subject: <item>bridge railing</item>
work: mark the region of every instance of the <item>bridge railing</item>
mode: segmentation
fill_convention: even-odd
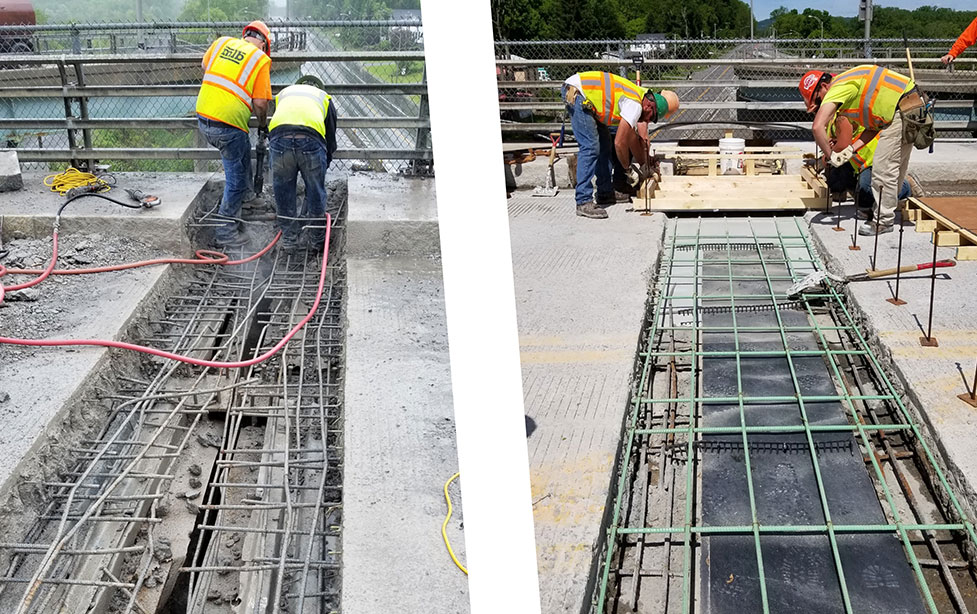
[[[22,161],[40,166],[111,164],[115,170],[183,170],[217,168],[218,151],[206,144],[196,127],[195,103],[202,75],[201,56],[212,40],[222,35],[239,36],[244,23],[153,26],[175,35],[181,44],[174,48],[156,46],[147,35],[152,29],[146,24],[99,24],[100,37],[118,34],[117,44],[136,33],[145,43],[140,47],[85,46],[82,53],[0,54],[0,143],[16,150]],[[273,22],[272,77],[273,94],[306,73],[320,77],[338,110],[338,147],[335,164],[340,168],[359,166],[390,170],[426,171],[432,158],[422,31],[418,22],[391,21],[385,22]],[[72,35],[73,26],[35,27],[35,40],[59,31]],[[90,28],[91,40],[100,40]]]
[[[674,140],[692,135],[698,139],[719,138],[730,128],[744,136],[761,135],[777,139],[810,139],[811,114],[807,114],[797,87],[802,74],[815,68],[837,73],[861,63],[877,63],[907,74],[906,45],[910,50],[914,73],[920,88],[936,99],[936,123],[940,140],[977,137],[977,116],[974,101],[977,90],[977,66],[973,55],[965,54],[948,69],[939,60],[954,41],[949,39],[872,39],[872,58],[866,58],[864,39],[763,39],[544,41],[497,41],[495,50],[503,137],[518,140],[563,129],[565,115],[559,92],[564,79],[578,71],[599,70],[617,73],[650,88],[676,90],[683,108],[652,136],[660,140]]]

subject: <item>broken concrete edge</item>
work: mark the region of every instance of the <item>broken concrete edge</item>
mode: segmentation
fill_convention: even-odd
[[[115,402],[102,399],[103,391],[117,389],[122,378],[129,375],[139,378],[140,362],[120,360],[119,355],[130,351],[85,347],[79,351],[100,352],[100,356],[91,368],[89,377],[75,390],[45,427],[44,432],[34,441],[26,454],[9,470],[8,477],[0,486],[0,534],[7,535],[20,534],[42,512],[46,502],[42,482],[56,480],[76,462],[80,455],[69,452],[73,448],[78,448],[83,440],[98,438],[104,425],[108,423]],[[114,340],[131,342],[140,337],[137,330],[149,326],[149,320],[161,319],[166,296],[185,283],[183,274],[167,264],[120,328]],[[44,351],[56,352],[65,350],[56,348]]]
[[[921,434],[926,445],[934,457],[930,460],[943,474],[968,518],[955,519],[962,522],[971,520],[977,507],[977,490],[959,466],[953,463],[951,454],[939,436],[939,430],[932,420],[909,377],[893,358],[891,349],[880,340],[882,331],[875,329],[867,315],[866,311],[846,284],[842,290],[847,310],[892,386],[896,395],[900,398],[913,420],[922,427]],[[808,234],[819,257],[828,271],[840,275],[846,275],[844,271],[817,233],[807,230]],[[934,488],[936,497],[943,508],[951,517],[955,515],[946,493],[940,488]],[[811,221],[805,220],[809,230]],[[929,477],[923,477],[929,482]]]
[[[16,191],[23,188],[23,180],[18,156],[16,150],[8,150],[4,151],[0,151],[0,192]]]
[[[619,441],[612,466],[615,471],[608,477],[611,481],[605,501],[597,539],[592,546],[593,557],[591,567],[583,593],[584,598],[580,610],[581,614],[591,614],[598,598],[597,589],[602,565],[607,552],[609,529],[614,510],[615,501],[619,493],[617,479],[624,468],[624,444],[632,412],[632,399],[639,384],[644,364],[639,354],[642,350],[642,341],[646,328],[653,319],[658,299],[656,292],[662,258],[664,249],[659,248],[653,261],[642,274],[647,290],[645,302],[636,337],[634,353],[635,358],[628,384],[620,430]],[[665,218],[658,233],[651,240],[663,247],[665,234],[670,225],[675,224],[675,220],[662,213]]]
[[[347,258],[367,260],[392,256],[440,257],[440,229],[437,211],[436,189],[433,179],[410,177],[391,178],[384,174],[353,174],[347,184],[349,191],[347,209],[345,254]],[[385,203],[379,205],[377,195],[372,192],[386,181],[397,181],[397,187],[410,186],[394,196],[403,197],[404,207],[388,208]],[[409,199],[411,206],[405,205]]]

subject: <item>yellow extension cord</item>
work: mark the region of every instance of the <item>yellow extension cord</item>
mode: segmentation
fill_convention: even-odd
[[[446,532],[446,528],[453,512],[453,508],[449,494],[448,489],[452,482],[459,477],[460,473],[455,473],[445,484],[443,489],[448,511],[442,525],[441,532],[449,554],[456,565],[460,569],[467,575],[468,572],[464,565],[460,562],[453,551]]]
[[[55,174],[49,175],[44,178],[44,185],[50,187],[51,191],[55,191],[62,195],[64,195],[72,189],[93,184],[100,186],[97,192],[105,192],[111,189],[111,184],[91,173],[83,172],[74,167],[70,167],[63,172]]]

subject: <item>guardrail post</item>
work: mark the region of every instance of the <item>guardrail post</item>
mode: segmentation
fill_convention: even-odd
[[[71,120],[74,119],[71,103],[71,99],[64,93],[63,98],[65,118],[68,123],[67,134],[68,145],[71,152],[70,162],[71,166],[78,167],[78,161],[74,158],[74,154],[76,147],[76,138],[74,130],[71,126]],[[57,65],[63,90],[65,93],[69,85],[65,64],[63,59],[58,59]]]
[[[415,150],[419,152],[428,149],[427,144],[429,139],[430,129],[422,127],[417,129],[415,136]],[[420,96],[418,116],[419,120],[429,120],[430,116],[428,96],[426,92]],[[416,159],[411,162],[415,173],[430,165],[430,161]],[[426,85],[426,62],[422,74],[421,82]]]
[[[95,165],[96,161],[93,155],[93,144],[92,140],[91,129],[86,127],[82,129],[83,140],[87,161],[87,168],[88,172],[94,172]],[[74,62],[74,67],[76,75],[78,88],[84,89],[85,82],[82,62]],[[81,118],[83,120],[89,120],[87,95],[82,94],[78,99],[79,103]]]

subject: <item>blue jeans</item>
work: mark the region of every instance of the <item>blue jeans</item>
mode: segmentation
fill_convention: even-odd
[[[566,105],[574,135],[579,145],[576,173],[575,200],[578,206],[595,200],[591,181],[596,176],[598,194],[608,194],[614,191],[611,172],[612,166],[611,158],[613,153],[609,129],[598,121],[582,107],[583,95],[578,95],[572,106]],[[562,95],[565,101],[567,85],[563,84]]]
[[[876,204],[874,194],[871,186],[872,178],[872,169],[869,167],[861,172],[858,177],[858,201],[860,209],[874,209]],[[908,180],[903,180],[898,196],[898,200],[903,200],[907,198],[911,195],[911,188]]]
[[[272,134],[269,144],[275,201],[278,218],[278,225],[282,232],[284,243],[296,244],[302,226],[301,221],[287,218],[305,217],[322,218],[325,213],[326,194],[325,187],[325,174],[328,166],[324,144],[314,137],[287,132]],[[296,213],[296,198],[297,175],[301,172],[305,187],[305,205],[300,217]],[[313,242],[323,240],[325,230],[317,228],[309,234]],[[313,224],[324,226],[324,222],[313,222]]]
[[[225,184],[223,196],[218,212],[222,216],[235,218],[239,216],[245,194],[253,190],[253,181],[251,159],[251,147],[249,134],[235,127],[198,117],[198,126],[208,143],[219,150],[223,164],[225,176]],[[225,241],[233,239],[237,233],[236,223],[228,220],[214,230],[217,241]]]

